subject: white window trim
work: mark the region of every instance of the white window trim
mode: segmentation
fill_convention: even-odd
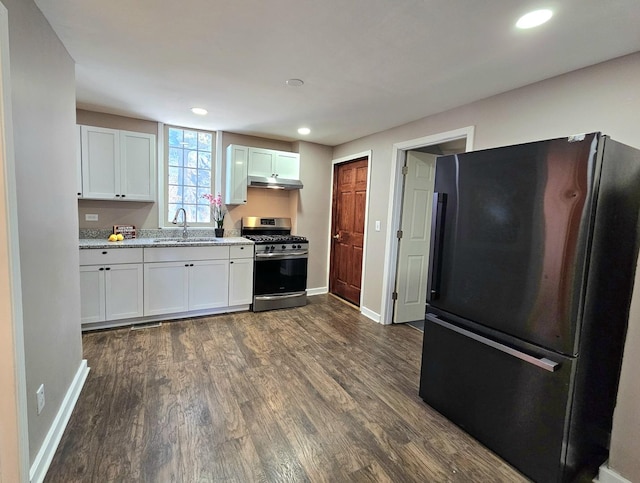
[[[212,157],[211,164],[212,181],[211,192],[214,195],[222,191],[217,188],[221,182],[220,179],[221,168],[219,165],[219,151],[222,139],[222,133],[219,131],[210,131],[198,128],[193,128],[158,122],[157,151],[158,155],[157,159],[158,187],[157,193],[158,213],[158,228],[170,230],[173,229],[181,229],[181,222],[174,226],[171,222],[166,221],[168,213],[167,198],[168,173],[166,168],[168,163],[165,145],[165,128],[170,127],[175,127],[181,129],[192,130],[200,132],[207,132],[212,134],[212,141],[215,142],[215,146],[211,153]],[[213,220],[208,223],[191,223],[187,225],[195,228],[214,228],[217,226]]]

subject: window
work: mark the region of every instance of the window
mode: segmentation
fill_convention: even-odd
[[[185,208],[188,224],[211,224],[211,215],[209,202],[201,196],[212,192],[213,178],[213,166],[214,140],[213,133],[204,131],[167,126],[165,135],[166,171],[165,197],[167,206],[165,225],[170,224],[179,208]]]

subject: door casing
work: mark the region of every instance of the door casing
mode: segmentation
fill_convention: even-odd
[[[392,158],[387,225],[387,235],[382,288],[382,300],[380,318],[380,322],[384,324],[391,324],[393,320],[393,310],[394,306],[392,298],[397,274],[397,264],[398,242],[396,234],[400,224],[403,190],[403,181],[402,168],[405,163],[407,151],[443,143],[464,138],[466,142],[465,151],[473,150],[474,134],[474,126],[466,127],[433,135],[414,139],[394,144]]]

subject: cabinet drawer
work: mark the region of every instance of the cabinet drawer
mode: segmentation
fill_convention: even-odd
[[[143,248],[118,248],[116,249],[80,249],[79,255],[80,265],[96,265],[109,264],[132,263],[141,263],[143,260]]]
[[[254,245],[241,245],[239,246],[230,246],[230,259],[245,258],[254,258]]]
[[[170,247],[144,248],[144,262],[158,262],[183,261],[225,259],[229,259],[229,246],[205,246],[201,247]]]

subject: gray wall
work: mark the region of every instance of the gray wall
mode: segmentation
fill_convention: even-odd
[[[370,220],[387,220],[393,144],[469,126],[475,126],[475,149],[480,149],[592,131],[602,131],[618,141],[640,148],[640,52],[492,97],[335,147],[332,157],[339,158],[372,149],[370,203],[368,216]],[[612,438],[611,467],[631,481],[640,481],[640,451],[637,444],[640,439],[640,388],[636,382],[635,370],[640,362],[640,287],[636,287],[625,351],[621,382]],[[380,255],[385,249],[387,226],[380,232],[375,232],[370,222],[368,235],[367,258],[364,262],[367,275],[366,293],[362,294],[362,305],[379,314],[381,309],[384,260]]]
[[[32,0],[2,0],[9,13],[9,27],[14,136],[23,304],[30,463],[34,460],[81,363],[82,355],[80,327],[79,286],[77,234],[77,203],[74,195],[75,185],[75,94],[74,63],[41,13]],[[46,406],[40,415],[36,414],[36,390],[41,383],[45,384]]]

